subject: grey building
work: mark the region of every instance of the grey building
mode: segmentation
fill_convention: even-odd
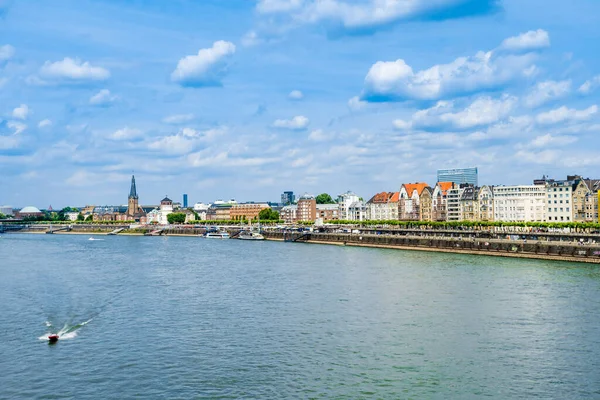
[[[437,182],[452,182],[458,184],[469,184],[474,186],[478,186],[478,169],[479,168],[475,167],[470,168],[443,169],[437,170]]]
[[[281,204],[286,205],[294,204],[295,202],[295,196],[293,191],[285,191],[281,196]]]

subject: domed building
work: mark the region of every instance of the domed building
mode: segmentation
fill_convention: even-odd
[[[27,206],[15,213],[15,217],[23,219],[28,218],[43,216],[44,214],[37,208],[33,206]]]

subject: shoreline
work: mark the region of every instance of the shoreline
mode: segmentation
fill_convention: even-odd
[[[554,261],[571,262],[576,262],[590,264],[600,264],[600,259],[596,259],[558,256],[529,253],[490,252],[486,251],[478,251],[459,249],[451,249],[411,246],[389,245],[384,245],[364,243],[351,243],[333,242],[313,240],[298,242],[300,243],[326,245],[356,247],[389,249],[405,251],[418,251],[440,253],[448,253],[482,256],[514,258]],[[266,239],[273,241],[284,241],[281,239]]]
[[[297,243],[326,245],[389,249],[407,251],[413,251],[460,254],[495,257],[514,258],[583,263],[588,264],[600,264],[600,258],[594,258],[531,253],[523,252],[489,251],[466,249],[441,248],[437,247],[411,246],[393,244],[359,243],[346,241],[346,242],[327,241],[311,239],[310,240],[300,241]],[[69,235],[108,236],[108,232],[84,232],[63,231],[54,233],[56,235]],[[202,237],[196,234],[171,233],[159,236],[188,237]],[[44,234],[47,232],[41,231],[19,231],[10,233],[25,234]],[[128,233],[122,232],[115,236],[146,236],[142,233]],[[280,242],[284,242],[284,238],[274,237],[266,237],[266,241]]]

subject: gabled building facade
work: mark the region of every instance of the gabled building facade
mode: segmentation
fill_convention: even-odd
[[[398,208],[399,192],[381,192],[373,196],[367,203],[366,219],[369,220],[385,221],[390,220],[398,220]]]
[[[438,182],[434,188],[432,194],[432,221],[447,221],[447,200],[448,190],[454,187],[456,185],[452,182]]]
[[[428,185],[422,182],[417,182],[419,183],[403,184],[401,187],[399,194],[398,215],[400,220],[413,220],[417,221],[421,219],[420,204],[420,197],[423,191]]]

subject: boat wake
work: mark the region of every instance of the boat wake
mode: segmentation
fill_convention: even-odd
[[[79,324],[73,325],[66,324],[56,333],[59,337],[60,340],[72,339],[76,337],[79,329],[86,325],[93,320],[93,318]],[[49,332],[37,338],[40,340],[48,340],[48,336],[53,332]],[[48,328],[52,328],[52,323],[48,321],[44,322]]]
[[[105,239],[98,239],[91,237],[87,240],[92,241],[102,241]]]

